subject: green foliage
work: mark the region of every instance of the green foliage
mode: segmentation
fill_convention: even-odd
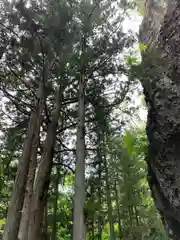
[[[119,137],[113,140],[111,138],[110,145],[109,172],[111,176],[110,179],[119,182],[117,187],[119,194],[119,205],[121,220],[121,231],[122,239],[131,239],[132,236],[136,236],[136,238],[141,239],[159,239],[163,236],[165,240],[165,233],[159,216],[157,212],[150,194],[149,187],[146,178],[146,164],[144,160],[147,153],[147,139],[145,134],[144,125],[137,128],[130,129],[125,132],[121,138]],[[113,184],[113,181],[110,183]]]
[[[134,5],[137,9],[140,15],[143,16],[144,16],[144,1],[142,0],[134,0],[132,1]]]
[[[133,65],[138,64],[138,62],[139,62],[137,57],[127,56],[126,55],[125,60],[126,64],[130,66]]]
[[[140,51],[142,51],[146,50],[148,46],[142,43],[140,43],[139,46]]]

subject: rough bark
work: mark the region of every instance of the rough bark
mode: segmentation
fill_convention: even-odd
[[[39,138],[41,122],[41,118],[40,116],[37,120],[37,124],[35,134],[32,145],[31,155],[29,167],[29,172],[27,182],[26,191],[24,201],[23,210],[21,216],[21,222],[19,232],[19,240],[26,240],[27,236],[29,221],[30,215],[31,203],[33,192],[34,181],[35,177],[37,162],[37,154],[39,143]],[[42,112],[43,104],[40,107],[40,112]]]
[[[52,235],[51,239],[54,240],[56,240],[57,236],[56,238],[57,232],[57,219],[58,205],[59,193],[58,186],[59,188],[60,175],[60,171],[58,168],[56,174],[56,179],[54,189],[54,194],[55,196],[53,206],[53,215],[52,230]]]
[[[98,171],[98,204],[99,208],[98,215],[98,229],[97,238],[98,240],[102,240],[102,203],[101,198],[102,196],[101,191],[102,175],[101,170],[102,172],[102,159],[100,155],[100,149],[98,149],[97,153],[99,162]],[[97,138],[100,140],[100,137]]]
[[[166,230],[173,239],[180,239],[180,153],[180,149],[179,145],[180,141],[180,83],[179,79],[180,75],[180,67],[179,63],[180,57],[180,4],[179,0],[169,0],[164,7],[160,6],[160,1],[147,0],[145,7],[146,8],[145,15],[140,28],[140,42],[147,44],[148,48],[142,54],[142,66],[145,73],[141,81],[144,88],[144,92],[148,109],[147,130],[147,134],[149,141],[149,152],[147,160],[149,170],[148,175],[149,184],[157,207],[161,214]]]
[[[78,113],[79,117],[78,126],[77,138],[76,155],[76,161],[75,182],[75,191],[74,206],[74,210],[73,231],[73,240],[84,240],[84,211],[85,191],[85,146],[84,125],[84,87],[83,82],[81,79],[79,86],[79,108]]]
[[[119,198],[118,189],[119,191],[117,184],[115,180],[115,188],[114,186],[115,194],[116,208],[118,220],[118,225],[119,239],[123,238],[122,237],[121,231],[122,233],[121,226],[121,220],[120,207]]]
[[[60,108],[62,100],[61,98],[62,94],[62,89],[59,89],[58,94],[57,92],[56,106],[52,114],[52,118],[50,123],[48,127],[46,139],[44,145],[43,153],[40,162],[38,169],[36,180],[34,188],[34,191],[32,199],[30,217],[29,221],[28,236],[28,240],[38,240],[40,235],[41,230],[41,226],[44,212],[44,208],[46,203],[47,198],[47,194],[49,186],[50,177],[53,161],[53,156],[56,137],[56,132],[59,118],[60,114]]]
[[[75,191],[74,202],[73,223],[73,240],[84,240],[85,238],[85,233],[84,214],[85,192],[85,103],[84,94],[85,74],[84,76],[85,70],[84,62],[85,43],[81,43],[83,44],[82,49],[83,54],[82,55],[81,70],[81,74],[79,82],[79,87],[78,108],[78,128],[77,132],[76,153],[76,160],[75,181]]]
[[[7,216],[7,220],[5,226],[3,240],[11,240],[18,239],[18,234],[21,217],[21,213],[23,206],[25,191],[27,180],[29,168],[30,159],[31,155],[32,145],[35,140],[35,134],[37,127],[39,117],[40,119],[41,112],[42,100],[42,96],[43,88],[41,83],[37,94],[38,98],[36,103],[35,104],[35,108],[30,118],[29,123],[27,137],[25,141],[24,146],[23,152],[18,168],[11,198]]]
[[[116,240],[116,238],[114,228],[113,218],[112,213],[113,211],[112,206],[112,202],[110,193],[109,176],[108,170],[106,157],[104,153],[104,162],[105,174],[106,190],[107,205],[108,207],[108,218],[110,230],[110,240]]]
[[[100,213],[98,213],[98,229],[97,238],[98,240],[102,240],[102,223],[101,208],[101,197],[99,187],[98,188],[98,198],[100,209]]]
[[[44,212],[43,225],[41,232],[41,237],[40,240],[42,238],[44,240],[49,240],[50,238],[48,232],[48,204],[47,201],[44,208]]]

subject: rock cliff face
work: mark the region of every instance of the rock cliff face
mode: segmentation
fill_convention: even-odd
[[[180,239],[180,0],[174,0],[165,1],[155,0],[146,0],[145,5],[145,15],[140,28],[139,41],[147,45],[147,49],[142,54],[142,63],[144,75],[141,80],[144,90],[146,101],[148,107],[147,134],[149,141],[149,152],[147,160],[149,169],[148,176],[149,184],[157,207],[160,212],[166,229],[172,239]]]

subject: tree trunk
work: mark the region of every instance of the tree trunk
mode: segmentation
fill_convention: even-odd
[[[21,213],[23,206],[25,191],[27,180],[31,155],[32,145],[36,140],[36,132],[39,120],[41,115],[43,95],[43,87],[41,83],[37,94],[38,99],[35,105],[35,108],[30,118],[28,129],[27,137],[24,144],[24,147],[22,156],[20,160],[18,168],[14,185],[11,199],[8,211],[6,224],[5,225],[3,240],[11,240],[18,239],[18,234],[21,217]]]
[[[44,207],[46,203],[48,190],[49,186],[50,177],[53,161],[53,155],[56,137],[56,131],[60,114],[60,109],[62,98],[63,91],[60,87],[57,94],[56,102],[56,106],[52,114],[52,117],[51,122],[48,127],[46,139],[44,145],[43,153],[41,159],[38,169],[37,176],[35,184],[33,198],[32,196],[31,210],[29,222],[28,236],[28,240],[39,240],[39,236],[41,231],[41,227],[44,211]]]
[[[75,189],[74,208],[74,212],[73,217],[74,215],[73,224],[73,240],[84,240],[85,235],[84,230],[84,212],[85,190],[85,138],[84,134],[85,128],[84,124],[85,120],[85,116],[84,95],[84,77],[83,75],[79,83],[79,98],[78,117],[79,115],[78,124],[77,139],[76,154],[76,161],[75,182]]]
[[[43,228],[41,232],[43,236],[43,240],[49,240],[48,229],[48,204],[47,203],[45,204],[44,213]]]
[[[109,181],[109,176],[108,171],[107,162],[105,154],[104,155],[104,160],[105,174],[106,190],[107,201],[108,209],[108,218],[110,230],[110,240],[115,240],[116,238],[114,230],[113,216],[112,213],[113,212],[112,205],[110,190]]]
[[[102,210],[102,206],[101,195],[101,170],[102,172],[101,167],[102,165],[101,160],[99,163],[98,169],[99,167],[98,172],[99,172],[98,175],[98,182],[99,180],[98,187],[98,203],[99,207],[98,216],[98,240],[102,240],[102,212],[101,214]],[[98,150],[98,154],[100,154],[99,152]],[[98,159],[100,160],[100,158]]]
[[[133,207],[134,211],[136,220],[136,223],[138,227],[140,226],[138,214],[137,207],[135,206]]]
[[[180,75],[180,66],[179,61],[180,47],[180,4],[179,0],[168,1],[168,5],[164,7],[160,6],[161,1],[146,0],[146,7],[145,15],[140,28],[140,42],[148,45],[148,48],[142,52],[142,62],[144,73],[141,81],[143,86],[148,108],[147,134],[149,141],[149,152],[147,161],[148,167],[148,180],[156,205],[162,216],[163,222],[169,235],[174,239],[180,239],[180,160],[180,149],[179,145],[180,141],[180,83],[179,79]]]
[[[98,227],[97,238],[98,240],[102,240],[102,200],[101,202],[102,193],[101,189],[102,185],[102,160],[101,145],[102,141],[100,132],[101,130],[98,126],[97,131],[97,142],[98,146],[97,151],[98,169],[98,209],[99,207],[98,216]]]
[[[79,89],[78,110],[78,128],[77,132],[76,153],[76,160],[75,181],[75,192],[74,203],[73,224],[73,240],[84,240],[85,238],[85,232],[84,213],[85,191],[85,109],[84,94],[85,74],[84,76],[85,70],[84,62],[85,46],[85,40],[82,44],[81,69],[81,74],[79,82]]]
[[[115,191],[116,205],[118,220],[118,227],[119,235],[119,239],[121,239],[121,234],[122,236],[121,231],[122,231],[121,228],[121,218],[119,206],[120,205],[119,202],[118,189],[116,181],[115,184]]]
[[[53,216],[52,231],[52,238],[51,238],[52,240],[56,240],[57,230],[57,217],[58,203],[59,193],[58,186],[59,188],[60,175],[60,171],[61,170],[57,169],[56,174],[56,180],[54,190],[55,197],[53,207]]]
[[[19,232],[19,240],[26,240],[27,236],[29,221],[30,215],[31,203],[33,192],[34,181],[36,172],[37,162],[37,153],[39,145],[40,135],[39,137],[40,132],[41,120],[41,116],[38,120],[37,118],[37,126],[34,137],[32,145],[31,158],[30,157],[29,172],[27,182],[25,197],[24,201],[23,210],[21,216],[21,222]],[[39,111],[42,112],[42,109]],[[40,107],[43,108],[43,106]]]

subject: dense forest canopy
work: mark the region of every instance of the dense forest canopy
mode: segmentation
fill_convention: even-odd
[[[4,240],[86,240],[117,240],[141,240],[168,239],[165,232],[160,216],[155,206],[146,176],[152,177],[148,161],[149,143],[146,134],[146,124],[139,115],[140,110],[145,112],[146,107],[140,82],[145,75],[143,57],[141,65],[140,51],[145,52],[148,46],[144,41],[138,42],[137,32],[129,31],[124,31],[124,22],[134,13],[147,17],[147,6],[143,7],[142,1],[110,0],[57,0],[29,1],[21,0],[7,1],[0,1],[0,136],[0,237]]]

